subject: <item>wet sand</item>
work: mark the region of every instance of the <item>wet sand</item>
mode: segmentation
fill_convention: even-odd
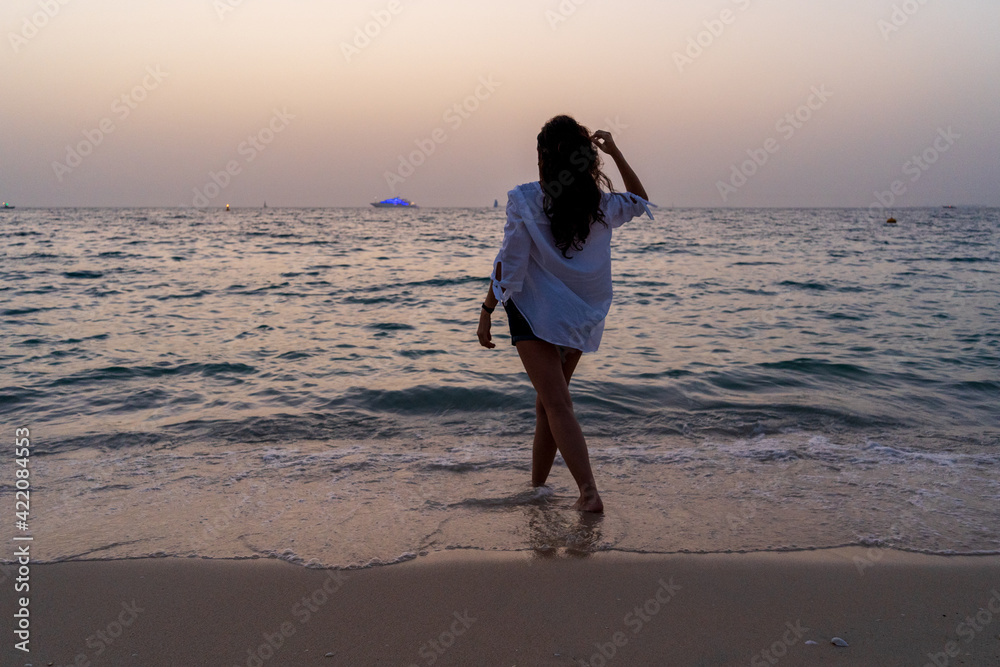
[[[852,548],[812,552],[714,555],[524,554],[449,551],[396,565],[344,571],[316,570],[273,560],[152,559],[34,564],[31,570],[31,654],[16,651],[9,631],[2,650],[3,665],[230,666],[387,665],[852,665],[892,666],[1000,665],[1000,557],[941,557]],[[7,579],[0,612],[9,620],[15,611],[12,579]],[[844,638],[849,647],[833,647],[832,637]]]

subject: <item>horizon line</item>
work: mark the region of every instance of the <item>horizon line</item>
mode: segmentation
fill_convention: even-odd
[[[227,211],[227,206],[207,207],[196,207],[187,205],[70,205],[17,205],[0,211],[70,209],[157,209],[211,211]],[[708,209],[741,210],[753,209],[764,210],[871,210],[872,206],[796,206],[792,205],[778,206],[759,205],[755,206],[701,205],[659,205],[649,202],[652,206],[662,209],[672,209],[703,210]],[[230,205],[230,210],[313,209],[363,209],[376,208],[369,205],[300,205],[250,206]],[[1000,209],[1000,204],[970,204],[936,205],[899,206],[883,209],[887,212],[902,210],[950,209],[974,208],[979,209]],[[399,207],[407,209],[499,209],[504,207],[489,205],[440,205],[436,206],[421,205],[410,207]]]

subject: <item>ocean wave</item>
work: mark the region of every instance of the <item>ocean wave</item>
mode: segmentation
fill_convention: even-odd
[[[422,210],[423,224],[362,209],[270,212],[62,210],[19,212],[11,259],[0,271],[7,328],[0,406],[9,420],[38,430],[39,479],[72,499],[48,514],[48,535],[80,535],[75,525],[88,525],[88,535],[58,553],[86,557],[164,552],[213,556],[282,553],[281,538],[294,531],[297,555],[325,563],[391,562],[401,554],[482,544],[498,549],[567,543],[563,512],[573,499],[565,469],[556,464],[557,493],[542,505],[515,501],[527,483],[536,396],[507,337],[504,313],[494,316],[497,350],[482,350],[474,335],[491,260],[502,238],[502,212]],[[615,235],[614,300],[600,352],[583,356],[570,390],[598,474],[608,488],[611,524],[596,549],[701,550],[838,545],[878,540],[903,548],[989,552],[997,543],[996,482],[1000,433],[996,293],[989,262],[1000,239],[1000,211],[969,209],[936,223],[939,210],[908,210],[907,225],[890,234],[865,222],[865,211],[685,210]],[[285,517],[274,520],[250,499],[231,521],[234,535],[206,545],[190,543],[190,527],[258,482]],[[118,545],[124,516],[146,533],[133,545]],[[328,524],[346,527],[327,541],[344,545],[341,552],[324,551]],[[350,538],[367,533],[388,540],[381,548]],[[497,535],[476,532],[487,522]]]
[[[255,374],[259,371],[252,366],[241,363],[218,362],[220,363],[187,363],[174,366],[168,365],[123,367],[119,366],[103,367],[66,375],[51,381],[46,385],[52,388],[85,384],[95,384],[142,378],[156,378],[196,374],[212,377]]]

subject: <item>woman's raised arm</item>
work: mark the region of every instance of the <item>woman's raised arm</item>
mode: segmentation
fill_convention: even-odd
[[[610,132],[599,130],[593,134],[592,139],[595,145],[602,151],[612,157],[622,177],[627,191],[637,195],[648,201],[648,196],[638,177],[625,159],[621,151],[616,145]]]

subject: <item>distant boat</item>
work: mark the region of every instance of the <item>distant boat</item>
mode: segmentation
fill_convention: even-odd
[[[886,224],[889,225],[893,225],[897,224],[897,220],[893,217],[891,217],[887,219]]]
[[[16,207],[7,203],[8,202],[3,202],[2,204],[2,208],[5,209],[15,209]]]
[[[372,207],[381,208],[410,207],[417,207],[417,205],[405,199],[399,198],[391,198],[379,202],[371,203]]]

